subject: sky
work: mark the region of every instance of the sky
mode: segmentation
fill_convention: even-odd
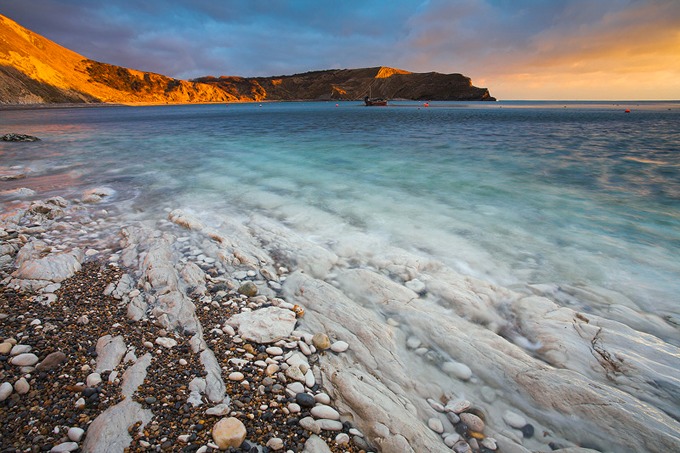
[[[0,0],[0,12],[27,28],[93,60],[185,79],[208,75],[275,76],[325,69],[388,66],[415,72],[461,73],[471,78],[475,86],[489,88],[491,95],[504,100],[518,99],[577,100],[680,100],[680,0],[317,0],[311,1],[253,0]]]

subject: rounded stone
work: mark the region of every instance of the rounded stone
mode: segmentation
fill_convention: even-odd
[[[474,414],[465,412],[460,414],[461,421],[467,425],[471,431],[479,432],[479,433],[483,432],[485,426],[484,422],[481,418]]]
[[[283,349],[279,347],[273,346],[271,347],[267,347],[266,350],[267,354],[274,356],[279,356],[283,354]]]
[[[270,364],[266,366],[265,373],[267,376],[271,376],[277,373],[280,369],[279,365],[275,364]]]
[[[318,419],[317,422],[322,430],[336,431],[340,431],[343,429],[343,425],[340,421],[336,420],[324,419]]]
[[[276,437],[269,439],[266,444],[266,446],[270,449],[274,451],[277,451],[283,449],[284,445],[284,443],[282,439]]]
[[[305,389],[303,384],[299,382],[293,382],[289,384],[285,387],[295,394],[299,394],[303,393]]]
[[[22,395],[26,394],[30,390],[30,386],[27,380],[23,377],[16,381],[14,385],[14,389],[18,394]]]
[[[301,408],[299,404],[295,403],[290,403],[288,406],[288,411],[289,409],[290,413],[299,413],[301,410]]]
[[[314,407],[312,407],[310,411],[311,415],[318,419],[340,420],[340,413],[333,408],[329,406],[320,404]]]
[[[212,430],[212,437],[214,441],[220,449],[225,450],[231,447],[236,448],[240,447],[245,439],[247,432],[243,423],[239,419],[232,417],[220,419],[214,426]]]
[[[172,348],[177,345],[177,341],[175,339],[167,337],[160,337],[156,338],[155,343],[159,345],[169,349]]]
[[[82,428],[76,427],[70,427],[67,433],[68,438],[72,441],[77,442],[81,441],[83,437],[85,432]]]
[[[331,345],[329,337],[324,333],[315,333],[312,339],[312,343],[316,348],[320,350],[324,350],[329,349]]]
[[[507,410],[503,415],[503,419],[507,425],[513,428],[518,429],[522,429],[527,423],[526,419],[521,415],[514,412]]]
[[[529,438],[533,437],[535,431],[533,425],[529,424],[527,424],[521,428],[522,433],[524,438]]]
[[[317,421],[315,420],[311,417],[304,417],[298,422],[301,427],[306,430],[312,432],[316,434],[318,434],[321,432],[321,428]]]
[[[453,433],[448,435],[443,439],[445,444],[445,445],[451,448],[460,440],[460,435],[457,433]]]
[[[3,382],[0,386],[0,402],[4,401],[13,393],[14,389],[14,388],[11,383],[7,382]]]
[[[95,387],[99,385],[102,381],[101,375],[98,373],[92,373],[86,377],[86,385],[89,387]]]
[[[449,401],[445,407],[445,410],[452,412],[456,414],[459,414],[465,411],[471,407],[471,402],[467,400],[460,401]]]
[[[239,293],[248,297],[253,297],[257,295],[258,293],[258,289],[256,285],[252,282],[248,281],[243,284],[239,287],[237,291]]]
[[[482,446],[490,450],[495,451],[497,448],[497,444],[495,439],[490,437],[487,437],[481,441]]]
[[[13,365],[18,366],[33,366],[39,362],[39,358],[35,354],[31,353],[22,353],[11,358],[9,362]]]
[[[13,346],[12,344],[6,341],[2,343],[0,343],[0,355],[6,355],[12,350]]]
[[[14,346],[13,346],[11,350],[9,355],[12,356],[16,356],[20,354],[28,353],[32,350],[32,346],[28,345],[18,344]]]
[[[79,447],[77,443],[75,442],[64,442],[53,447],[50,451],[52,453],[56,453],[71,452],[77,450]]]
[[[319,393],[315,395],[314,396],[315,401],[321,404],[329,405],[331,402],[331,400],[330,396],[325,393]]]
[[[451,376],[459,379],[465,381],[469,380],[472,376],[472,372],[470,368],[466,365],[462,363],[451,361],[445,362],[442,366],[442,370]]]
[[[434,417],[429,419],[427,423],[429,428],[435,432],[439,434],[443,433],[444,429],[442,421],[437,418],[434,418]]]
[[[229,374],[228,379],[232,381],[242,381],[244,378],[244,374],[240,372],[233,372]]]
[[[335,341],[330,347],[330,348],[333,352],[340,353],[347,351],[349,347],[349,343],[342,341]]]
[[[297,404],[298,404],[302,407],[310,408],[315,406],[315,401],[313,396],[307,393],[298,393],[295,398]]]
[[[350,439],[349,435],[345,433],[339,433],[335,438],[335,443],[338,445],[346,445],[349,443]]]

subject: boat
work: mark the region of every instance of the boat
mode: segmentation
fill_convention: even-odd
[[[364,101],[366,106],[387,106],[387,100],[382,98],[371,98],[367,95],[364,99]]]

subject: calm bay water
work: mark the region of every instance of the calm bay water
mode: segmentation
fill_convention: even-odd
[[[535,103],[507,102],[478,104],[434,103],[427,109],[416,103],[396,103],[386,108],[367,108],[353,102],[223,105],[26,110],[0,111],[0,132],[29,133],[43,139],[31,144],[0,143],[0,167],[23,166],[33,170],[25,185],[43,175],[64,174],[69,182],[46,187],[54,193],[72,197],[93,186],[107,186],[117,190],[113,202],[125,207],[128,217],[145,219],[163,217],[165,208],[189,208],[198,214],[221,213],[240,217],[255,212],[270,216],[324,245],[342,240],[344,234],[360,232],[375,240],[376,249],[387,244],[435,258],[463,273],[520,290],[530,284],[574,285],[615,291],[629,298],[644,311],[677,318],[680,309],[680,103]],[[591,310],[586,301],[573,301],[582,310]]]

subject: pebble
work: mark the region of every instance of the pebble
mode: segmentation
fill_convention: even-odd
[[[451,433],[453,434],[448,434],[445,438],[444,436],[444,441],[445,445],[451,448],[459,441],[461,437],[458,433]]]
[[[220,449],[225,450],[230,447],[239,448],[245,439],[247,433],[244,425],[241,421],[234,417],[220,419],[214,426],[212,430],[212,438]]]
[[[257,295],[258,293],[258,289],[256,285],[252,282],[248,281],[241,285],[238,289],[238,293],[242,294],[248,297],[253,297]]]
[[[293,380],[304,382],[305,380],[305,376],[298,365],[293,365],[295,366],[291,366],[286,369],[285,374],[288,378],[295,379]]]
[[[309,345],[303,341],[298,341],[298,346],[301,352],[306,356],[308,356],[312,354],[312,353],[311,349]]]
[[[298,393],[295,397],[296,403],[298,403],[301,407],[305,407],[310,408],[315,406],[315,401],[313,396],[307,393]]]
[[[316,348],[320,350],[324,350],[329,349],[331,345],[329,337],[324,333],[315,333],[312,339],[312,343]]]
[[[312,416],[318,419],[340,420],[340,415],[338,411],[331,407],[326,405],[318,405],[311,408],[310,412]]]
[[[60,351],[55,351],[57,352],[50,353],[43,361],[38,364],[36,368],[38,371],[49,370],[53,369],[57,367],[67,359],[66,355]]]
[[[477,432],[483,432],[485,426],[484,422],[481,418],[474,414],[465,412],[460,414],[460,420],[468,426],[470,430]]]
[[[267,376],[271,376],[277,373],[280,369],[279,365],[275,364],[270,364],[266,366],[265,373]]]
[[[451,361],[447,361],[442,366],[442,370],[451,376],[455,377],[461,380],[465,381],[469,380],[472,376],[472,372],[470,368],[466,365],[462,363]]]
[[[439,420],[439,419],[434,417],[429,419],[427,423],[429,428],[435,432],[439,434],[440,434],[444,432],[444,428],[441,420]]]
[[[298,422],[300,426],[304,429],[312,432],[318,435],[321,431],[321,427],[318,422],[311,417],[306,417],[304,418],[303,418]]]
[[[533,437],[535,431],[533,425],[529,424],[527,424],[521,428],[521,432],[522,432],[524,438],[529,438]]]
[[[228,379],[232,381],[242,381],[244,378],[245,377],[243,373],[239,372],[233,372],[229,374]]]
[[[229,404],[221,403],[215,406],[210,408],[206,410],[206,414],[208,415],[219,416],[223,416],[228,414],[230,410]]]
[[[330,396],[324,393],[319,393],[315,395],[314,396],[315,401],[321,404],[329,405],[331,403],[331,399]]]
[[[347,351],[349,347],[349,343],[339,340],[341,341],[337,341],[332,344],[331,344],[330,348],[333,352],[340,353]]]
[[[179,359],[179,364],[182,366],[186,366],[188,364],[187,360],[186,360],[182,358],[183,359]]]
[[[421,344],[421,340],[414,336],[410,336],[407,340],[406,344],[409,349],[417,349]]]
[[[172,348],[177,345],[177,341],[175,339],[167,337],[160,337],[156,338],[155,343],[159,345],[169,349]]]
[[[11,343],[7,342],[2,342],[4,343],[0,343],[0,355],[5,355],[9,353],[13,347],[13,346]]]
[[[14,387],[8,382],[3,382],[0,386],[0,402],[5,401],[12,393],[14,389]]]
[[[296,403],[289,403],[287,407],[291,414],[292,413],[299,413],[301,410],[301,406]]]
[[[317,422],[322,430],[336,431],[340,431],[343,429],[343,425],[340,421],[336,420],[324,419],[318,419]]]
[[[431,398],[428,398],[427,401],[430,406],[436,411],[442,413],[445,411],[444,405],[443,405],[437,401]]]
[[[335,438],[335,443],[338,445],[346,445],[349,443],[350,439],[349,435],[345,433],[339,433]]]
[[[39,358],[35,354],[31,353],[22,353],[11,358],[9,362],[13,365],[18,366],[33,366],[39,362]]]
[[[471,451],[470,447],[468,443],[462,440],[458,442],[453,446],[453,451],[457,453],[467,453]]]
[[[30,390],[30,386],[27,380],[23,377],[20,378],[20,379],[16,381],[14,385],[14,389],[18,394],[22,395],[26,394]]]
[[[295,394],[295,395],[304,393],[305,389],[303,384],[299,382],[292,382],[285,387],[290,390]]]
[[[503,415],[503,419],[507,425],[511,427],[516,429],[520,429],[524,427],[527,423],[526,419],[521,415],[514,412],[507,410]]]
[[[266,348],[267,355],[268,354],[274,356],[279,356],[283,355],[283,349],[279,347],[273,346]]]
[[[495,439],[490,437],[487,437],[481,441],[482,446],[492,451],[497,449],[497,443]]]
[[[81,397],[81,398],[78,399],[75,404],[75,408],[81,410],[79,409],[84,409],[86,405],[86,403],[85,399]]]
[[[313,372],[310,368],[305,374],[305,385],[309,388],[310,388],[314,387],[316,380],[315,382],[315,377]]]
[[[64,442],[53,447],[49,452],[56,453],[71,452],[77,450],[79,447],[77,443],[75,442]]]
[[[28,345],[16,344],[18,345],[13,346],[11,350],[9,355],[11,356],[15,356],[21,354],[30,352],[32,350],[32,346]]]
[[[86,385],[89,387],[95,387],[99,385],[102,381],[101,375],[98,373],[92,373],[86,377]]]
[[[452,412],[456,414],[459,414],[465,411],[471,407],[471,402],[467,400],[460,400],[458,401],[449,401],[445,407],[445,410]]]
[[[266,444],[266,447],[270,448],[272,450],[277,451],[283,449],[284,445],[283,440],[279,438],[275,437],[269,439]]]
[[[82,429],[78,427],[70,427],[67,433],[67,437],[72,441],[77,442],[81,441],[84,435],[85,431]]]

